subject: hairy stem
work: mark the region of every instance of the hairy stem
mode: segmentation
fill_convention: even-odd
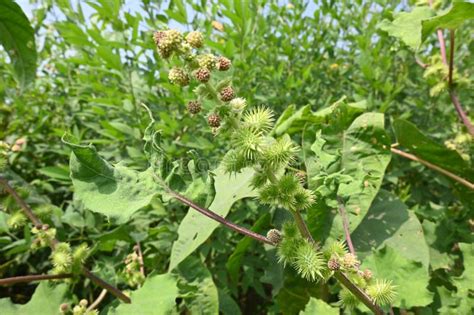
[[[296,211],[291,211],[293,215],[295,221],[300,232],[304,238],[305,238],[312,243],[315,244],[315,241],[312,236],[299,210],[294,210]]]
[[[35,215],[27,203],[20,197],[16,191],[8,182],[5,178],[0,177],[0,183],[4,188],[16,201],[20,206],[23,211],[32,222],[36,226],[42,226],[43,224],[39,218]],[[112,293],[112,294],[126,303],[131,303],[131,299],[118,289],[113,286],[95,275],[89,270],[83,266],[82,269],[82,273],[89,279],[97,285],[107,290]],[[51,248],[53,251],[59,240],[54,239],[51,244]]]
[[[342,198],[341,199],[338,195],[337,199],[338,201],[338,207],[340,215],[342,219],[343,226],[346,242],[348,246],[349,250],[352,255],[356,256],[355,250],[352,241],[350,233],[349,223],[347,215]]]
[[[420,163],[434,170],[447,176],[465,186],[473,190],[474,190],[474,184],[470,182],[465,179],[458,176],[442,168],[422,159],[417,157],[416,156],[397,149],[392,147],[391,152],[406,158]]]
[[[38,281],[47,280],[53,280],[70,278],[74,275],[70,274],[61,274],[53,275],[47,274],[44,274],[40,275],[35,275],[19,276],[1,279],[0,280],[0,285],[11,285],[17,283],[21,283]]]
[[[384,313],[382,309],[372,301],[370,297],[362,290],[356,285],[342,272],[336,272],[334,276],[338,281],[342,284],[355,296],[361,301],[375,314],[379,315],[383,315]]]
[[[266,237],[250,230],[235,224],[227,220],[223,217],[219,215],[208,209],[201,207],[185,197],[174,191],[168,189],[169,194],[176,199],[182,203],[190,207],[204,215],[216,221],[233,230],[237,232],[245,235],[254,239],[270,245],[276,245]]]

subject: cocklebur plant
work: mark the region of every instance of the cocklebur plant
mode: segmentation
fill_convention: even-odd
[[[174,55],[182,67],[172,69],[169,73],[170,82],[182,86],[189,85],[189,78],[194,77],[199,85],[193,89],[197,99],[189,102],[187,106],[189,112],[195,116],[202,111],[201,103],[207,100],[213,101],[213,107],[207,117],[208,123],[216,135],[225,131],[230,137],[232,147],[223,158],[222,163],[225,171],[230,174],[238,173],[245,168],[253,168],[254,172],[251,184],[258,193],[259,202],[272,206],[286,208],[293,216],[295,222],[285,222],[282,232],[273,229],[267,233],[267,240],[277,246],[278,260],[285,266],[291,266],[302,277],[309,281],[328,281],[330,277],[337,273],[343,277],[359,290],[359,296],[354,295],[350,290],[344,289],[340,292],[341,305],[348,308],[355,308],[359,303],[361,294],[371,300],[363,303],[372,303],[385,307],[394,301],[395,291],[389,280],[373,280],[370,270],[359,271],[360,263],[354,253],[349,253],[343,242],[333,242],[323,248],[313,239],[305,223],[302,212],[310,208],[315,201],[314,192],[305,188],[306,176],[305,171],[293,167],[297,159],[298,147],[288,135],[273,137],[272,132],[275,120],[274,114],[270,109],[264,106],[249,107],[245,99],[237,96],[229,78],[214,83],[212,71],[224,71],[230,69],[231,61],[224,57],[217,57],[209,53],[199,54],[188,49],[182,49],[182,46],[190,45],[194,48],[204,48],[201,40],[198,45],[191,45],[189,38],[203,38],[196,32],[189,33],[186,37],[175,30],[155,32],[154,39],[161,56],[166,59]]]

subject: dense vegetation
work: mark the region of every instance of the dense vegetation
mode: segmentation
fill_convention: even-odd
[[[283,3],[279,1],[149,1],[95,0],[91,1],[33,0],[30,20],[14,0],[0,1],[0,173],[0,314],[365,314],[472,314],[474,310],[474,264],[473,231],[474,187],[472,127],[474,47],[473,34],[474,4],[465,2],[326,1]]]

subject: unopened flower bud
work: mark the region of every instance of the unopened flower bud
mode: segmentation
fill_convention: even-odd
[[[79,303],[79,305],[83,307],[87,307],[88,303],[89,302],[85,299],[81,299]]]
[[[63,303],[61,304],[59,309],[61,313],[66,313],[69,309],[69,304],[65,303]]]
[[[300,182],[300,183],[304,185],[306,181],[306,172],[305,172],[301,170],[300,170],[295,174],[298,179]]]
[[[210,127],[217,128],[220,126],[220,118],[218,114],[214,113],[210,115],[209,115],[208,119],[208,123]]]
[[[368,269],[365,269],[362,274],[362,277],[367,281],[371,280],[372,276],[373,276],[372,272]]]
[[[330,258],[328,262],[328,268],[331,270],[335,271],[340,269],[340,264],[338,260],[339,259],[332,257],[334,258]]]
[[[194,115],[199,113],[201,110],[201,103],[198,101],[191,101],[189,102],[188,103],[187,108],[190,113]]]
[[[197,80],[203,83],[205,83],[209,81],[211,74],[209,70],[205,68],[200,68],[202,69],[197,70],[195,75]]]
[[[209,70],[213,70],[216,66],[216,58],[214,55],[210,54],[207,54],[203,55],[199,55],[197,59],[199,67],[201,68],[205,68]]]
[[[235,98],[234,89],[233,91],[232,87],[229,86],[227,87],[226,87],[220,91],[220,99],[225,102],[228,102]]]
[[[221,57],[218,58],[217,63],[217,69],[220,71],[227,71],[231,66],[231,61],[227,58],[221,56]]]
[[[356,259],[358,258],[354,255],[350,253],[346,253],[343,258],[343,264],[345,268],[353,268],[359,265],[361,263]]]
[[[236,112],[240,112],[244,110],[247,105],[246,99],[242,98],[235,98],[231,100],[229,104],[233,111]]]
[[[175,67],[176,68],[171,69],[168,75],[169,80],[172,84],[176,84],[181,86],[185,86],[189,84],[189,77],[188,75],[183,69]]]
[[[197,31],[192,31],[194,32],[190,32],[186,37],[186,41],[194,48],[198,48],[202,47],[203,43],[203,34]]]
[[[267,232],[267,237],[271,242],[275,244],[279,244],[282,238],[282,234],[279,230],[275,229],[272,229]]]

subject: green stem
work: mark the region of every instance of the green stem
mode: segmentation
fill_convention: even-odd
[[[302,236],[312,243],[314,244],[316,243],[311,234],[299,210],[294,210],[296,211],[291,211],[293,215],[295,221]]]

